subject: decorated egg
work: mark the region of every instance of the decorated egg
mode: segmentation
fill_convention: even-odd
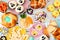
[[[15,1],[10,1],[8,5],[10,6],[8,7],[12,9],[16,8],[17,4]]]

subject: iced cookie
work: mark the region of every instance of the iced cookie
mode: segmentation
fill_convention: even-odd
[[[53,5],[51,3],[49,6],[48,4],[47,10],[50,11],[54,11],[55,9]]]
[[[0,12],[6,12],[8,7],[7,3],[2,1],[0,1]]]
[[[55,18],[59,16],[59,11],[56,10],[52,12],[52,16]]]
[[[29,16],[25,17],[27,18],[20,18],[20,26],[22,26],[24,28],[29,28],[30,25],[33,24],[33,21],[31,17]]]
[[[48,37],[45,35],[41,35],[39,40],[48,40]]]
[[[16,25],[18,19],[16,15],[10,12],[8,12],[3,15],[2,16],[2,24],[8,28],[10,28]]]
[[[8,5],[10,6],[8,7],[12,9],[16,8],[17,4],[15,1],[10,1]]]

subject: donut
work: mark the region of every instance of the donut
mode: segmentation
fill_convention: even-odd
[[[16,15],[10,12],[8,12],[3,15],[2,16],[2,24],[8,28],[10,28],[16,25],[18,19]]]
[[[50,5],[48,5],[47,9],[50,13],[51,12],[55,10],[55,8],[51,3]]]
[[[52,16],[55,18],[59,16],[59,11],[55,10],[52,12]]]
[[[47,36],[43,34],[44,35],[41,35],[39,40],[48,40],[48,37]]]
[[[27,28],[26,29],[30,27],[31,24],[33,24],[33,21],[31,17],[30,16],[26,16],[26,18],[20,18],[20,20],[19,25],[23,27],[23,28]]]
[[[16,7],[15,9],[16,13],[17,11],[18,13],[23,11],[24,9],[24,7],[20,5]]]
[[[17,0],[17,3],[21,5],[24,4],[25,1],[23,0]]]
[[[0,12],[6,12],[6,11],[8,7],[7,3],[2,1],[0,1]]]
[[[16,8],[17,4],[15,1],[9,1],[8,6],[9,4],[9,8],[13,9]]]
[[[42,23],[34,23],[29,30],[29,34],[35,38],[36,38],[42,35],[43,33],[43,31],[45,27]]]

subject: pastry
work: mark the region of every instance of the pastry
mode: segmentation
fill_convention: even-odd
[[[45,27],[42,23],[34,23],[29,30],[31,30],[29,32],[31,33],[29,34],[36,38],[42,35],[43,33],[43,31]]]
[[[58,8],[60,7],[60,1],[55,1],[54,4],[55,7]]]
[[[18,13],[23,11],[24,9],[24,7],[20,5],[16,7],[15,9],[16,13],[17,11]]]
[[[49,6],[48,4],[47,10],[50,11],[54,11],[55,9],[53,5],[51,3]]]
[[[8,7],[6,2],[0,1],[0,12],[6,12],[6,11]]]
[[[55,18],[59,16],[59,11],[56,10],[52,12],[52,16]]]
[[[32,23],[33,25],[33,21],[31,17],[30,16],[26,16],[26,18],[20,18],[20,26],[22,26],[24,28],[29,28]]]
[[[25,1],[23,0],[17,0],[17,3],[21,5],[24,4]]]
[[[28,10],[27,8],[27,13],[31,15],[32,13],[33,15],[33,9],[29,8]]]
[[[3,15],[2,16],[2,24],[8,28],[10,28],[16,25],[18,19],[16,15],[10,12],[8,12]]]
[[[39,8],[44,8],[46,5],[46,0],[39,0],[38,3]]]
[[[30,6],[35,9],[39,8],[38,5],[38,1],[36,0],[31,0],[30,2]]]
[[[39,40],[48,40],[48,37],[47,36],[43,34],[44,35],[41,35]]]
[[[40,8],[44,8],[46,5],[46,0],[31,0],[30,5],[31,7],[35,9]]]
[[[10,6],[8,7],[12,9],[16,8],[17,4],[15,1],[10,1],[8,5]]]

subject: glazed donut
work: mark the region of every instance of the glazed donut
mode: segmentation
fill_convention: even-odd
[[[17,0],[17,3],[21,5],[24,4],[24,0]]]
[[[20,5],[16,7],[15,11],[18,12],[22,12],[24,9],[24,7]]]
[[[16,23],[18,19],[16,15],[10,12],[8,12],[3,15],[2,16],[2,24],[8,28],[10,28],[16,25]]]
[[[18,4],[14,1],[10,1],[8,5],[9,5],[9,8],[14,9],[17,5]]]
[[[6,12],[6,11],[8,7],[6,2],[0,1],[0,12]]]

